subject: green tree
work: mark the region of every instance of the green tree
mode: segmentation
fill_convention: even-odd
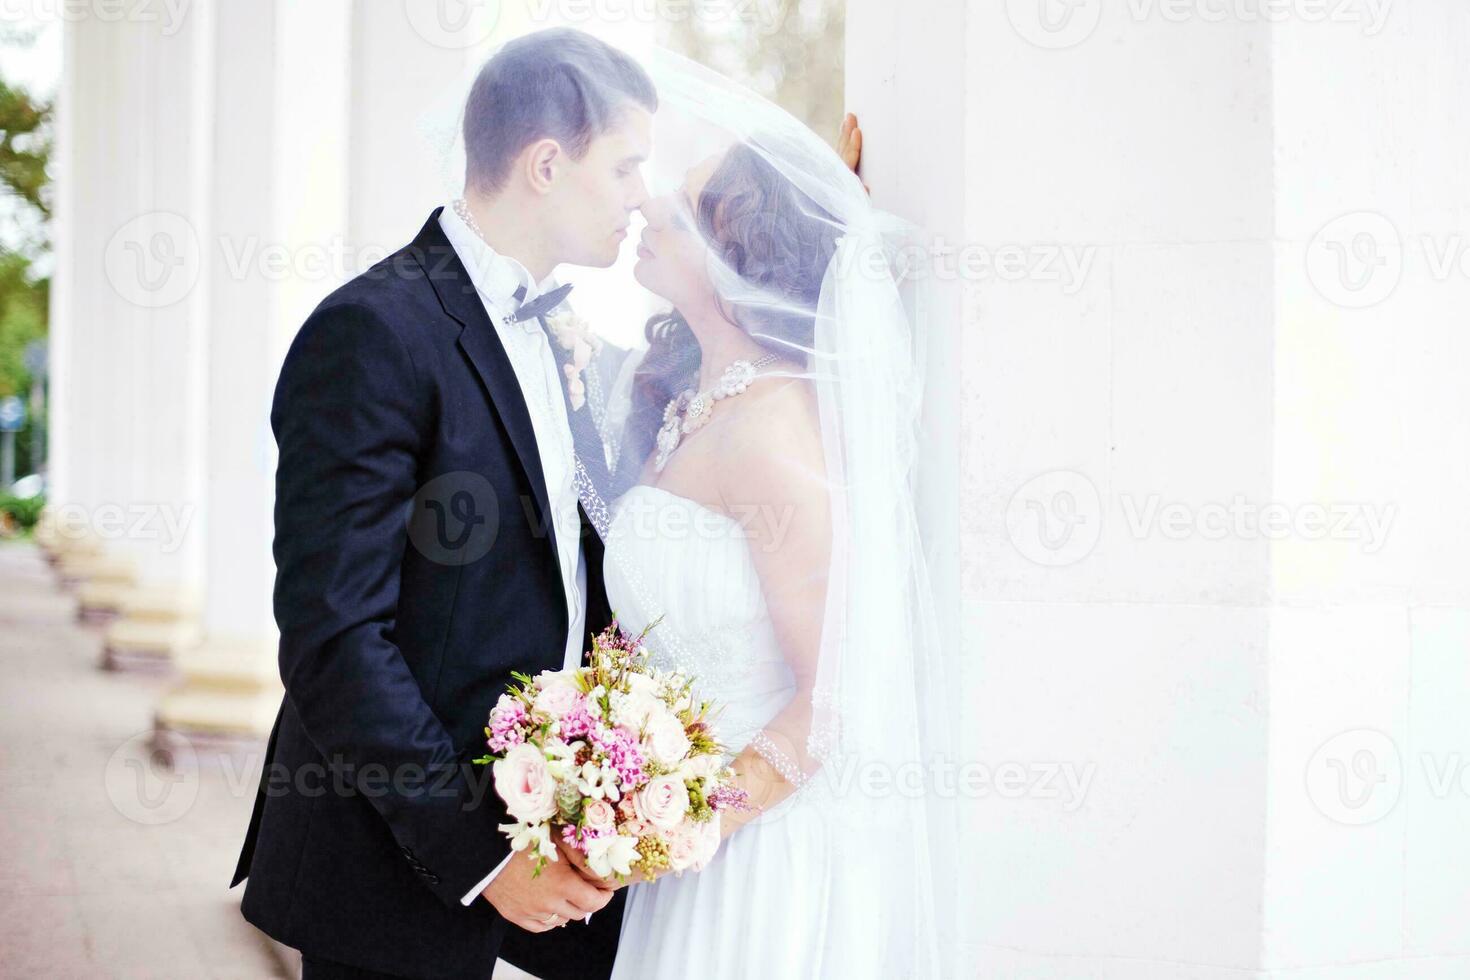
[[[0,78],[0,191],[5,197],[3,204],[12,216],[36,219],[26,223],[40,229],[29,236],[17,235],[15,241],[0,244],[0,398],[15,394],[27,399],[34,381],[24,359],[26,346],[47,336],[49,280],[36,272],[37,263],[49,254],[48,222],[51,213],[48,168],[52,147],[52,104]],[[17,473],[30,472],[39,462],[30,458],[32,440],[24,436],[17,441]],[[31,419],[30,426],[44,425],[44,419]]]
[[[49,281],[32,279],[29,259],[19,253],[0,248],[0,397],[11,395],[28,396],[32,380],[22,357],[27,345],[46,336]]]
[[[8,192],[49,218],[50,211],[47,167],[51,150],[51,136],[52,106],[48,103],[36,99],[22,88],[12,86],[0,77],[0,178]]]

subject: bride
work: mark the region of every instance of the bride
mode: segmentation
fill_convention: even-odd
[[[624,628],[634,633],[659,620],[646,641],[656,662],[694,676],[699,694],[723,706],[715,725],[753,808],[724,816],[721,849],[703,870],[631,883],[613,976],[627,980],[691,977],[930,977],[944,975],[938,919],[945,911],[935,863],[943,827],[922,777],[946,713],[929,689],[942,683],[912,495],[920,388],[914,319],[906,312],[892,258],[898,223],[874,210],[861,183],[840,156],[785,112],[711,72],[665,53],[643,59],[660,92],[649,183],[663,193],[648,202],[634,277],[672,307],[646,325],[647,350],[629,360],[602,413],[607,465],[578,469],[606,475],[592,519],[605,543],[604,574],[609,599]]]

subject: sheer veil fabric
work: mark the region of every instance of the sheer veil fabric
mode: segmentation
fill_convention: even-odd
[[[798,790],[735,832],[705,871],[631,887],[622,946],[639,945],[636,962],[620,953],[618,975],[672,975],[697,963],[705,975],[760,975],[760,957],[794,949],[801,968],[836,977],[937,977],[954,975],[952,914],[959,893],[953,839],[929,776],[931,762],[954,753],[948,741],[958,669],[940,648],[914,501],[923,382],[919,344],[931,328],[905,301],[899,252],[917,231],[878,209],[829,144],[785,111],[725,77],[660,48],[623,49],[647,71],[658,92],[651,158],[643,169],[652,199],[645,213],[659,245],[635,273],[669,312],[648,322],[641,346],[592,362],[602,383],[590,385],[603,439],[600,466],[578,466],[579,494],[605,545],[604,572],[615,613],[633,631],[663,616],[647,638],[653,657],[695,675],[697,694],[727,705],[715,725],[731,754],[751,745]],[[669,423],[668,402],[704,386],[725,364],[700,365],[716,334],[725,352],[733,330],[751,340],[760,378],[717,402],[657,468],[658,432]],[[679,306],[712,296],[721,322],[701,321]],[[618,324],[619,310],[577,308],[594,328]],[[661,943],[704,948],[698,959],[641,950]],[[724,972],[709,965],[736,948],[752,959]],[[767,975],[790,975],[797,963],[772,961]],[[575,283],[577,269],[563,267],[560,280]]]

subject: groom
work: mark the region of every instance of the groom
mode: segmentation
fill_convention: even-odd
[[[550,278],[558,263],[606,267],[615,261],[630,215],[647,197],[639,167],[647,154],[656,95],[645,73],[619,52],[579,32],[553,29],[511,42],[482,68],[465,105],[466,199],[435,211],[412,243],[330,295],[301,327],[281,370],[271,417],[279,449],[274,545],[280,669],[287,692],[268,742],[266,767],[232,886],[247,878],[243,916],[277,940],[302,950],[305,977],[489,977],[498,954],[543,978],[608,976],[616,946],[622,896],[583,879],[563,859],[533,879],[529,859],[512,853],[497,825],[509,821],[487,769],[467,762],[484,752],[486,714],[515,671],[531,673],[578,663],[587,638],[611,619],[601,577],[602,548],[575,489],[574,451],[592,430],[588,405],[573,407],[562,382],[565,357],[545,332],[545,315],[565,294]]]

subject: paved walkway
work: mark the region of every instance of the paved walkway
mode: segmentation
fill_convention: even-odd
[[[0,977],[260,978],[285,976],[262,936],[239,916],[238,894],[226,888],[249,815],[254,776],[205,763],[192,777],[153,767],[147,745],[152,709],[169,680],[103,672],[97,668],[100,634],[75,624],[73,599],[57,590],[51,573],[35,548],[0,542]]]
[[[197,766],[176,772],[155,764],[150,745],[153,707],[174,680],[99,670],[101,631],[76,624],[74,598],[58,590],[53,574],[37,550],[28,545],[0,542],[0,978],[179,978],[185,980],[283,977],[295,951],[276,948],[239,915],[240,889],[227,889],[248,820],[260,770],[259,758],[249,765],[200,754]],[[496,980],[534,980],[502,962],[495,971]]]

